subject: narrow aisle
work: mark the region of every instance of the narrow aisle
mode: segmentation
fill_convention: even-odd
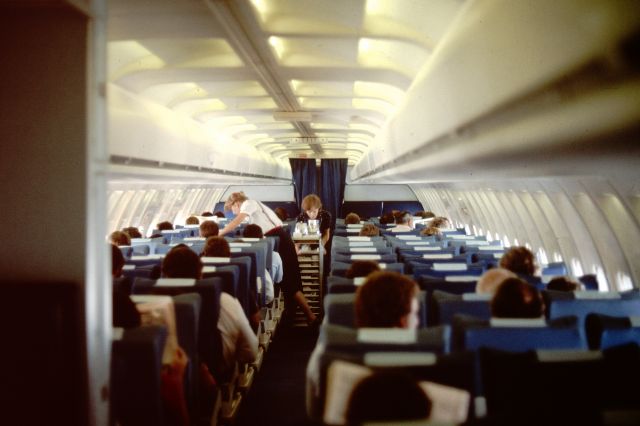
[[[236,422],[236,426],[305,425],[312,425],[317,424],[307,420],[305,408],[305,376],[306,366],[310,355],[316,343],[318,331],[307,327],[295,327],[288,329],[281,327],[277,332],[274,340],[269,348],[261,369],[250,391],[243,402]]]

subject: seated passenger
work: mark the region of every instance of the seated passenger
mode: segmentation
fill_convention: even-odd
[[[380,268],[377,262],[372,261],[362,260],[353,261],[351,265],[345,274],[345,277],[351,279],[358,277],[366,277],[373,272],[380,271]]]
[[[406,211],[398,213],[395,217],[396,226],[387,231],[394,232],[409,232],[413,230],[413,218],[411,214]]]
[[[142,238],[142,235],[137,227],[127,227],[122,229],[122,232],[124,232],[129,235],[129,236],[131,239],[136,238]]]
[[[212,212],[208,211],[204,211],[206,212],[202,212],[200,216],[205,217],[210,217],[214,216]]]
[[[502,268],[493,268],[488,270],[481,276],[476,285],[475,292],[478,293],[483,293],[494,294],[496,290],[502,282],[509,278],[517,278],[516,274],[506,269]]]
[[[451,225],[449,219],[444,217],[433,217],[435,218],[431,221],[430,226],[442,229],[450,228]]]
[[[189,360],[181,348],[177,347],[171,364],[163,365],[161,373],[161,396],[167,417],[171,419],[169,424],[178,425],[189,425],[189,420],[187,406],[184,393],[184,372]],[[140,326],[141,322],[141,316],[127,293],[121,289],[114,288],[112,299],[112,305],[113,313],[112,318],[114,327],[130,328]],[[112,275],[115,279],[120,276],[125,262],[121,251],[115,246],[111,244],[112,254]]]
[[[258,351],[258,341],[238,300],[227,293],[221,291],[220,298],[220,310],[217,328],[221,334],[223,348],[223,371],[229,371],[233,368],[236,361],[240,363],[248,363],[254,361]],[[163,276],[170,278],[186,278],[201,279],[203,265],[198,255],[188,247],[181,244],[170,250],[165,257],[162,263]],[[217,237],[210,237],[218,239],[225,239]]]
[[[358,214],[352,212],[348,214],[347,214],[344,220],[345,225],[354,224],[359,224],[361,220]]]
[[[512,247],[504,253],[500,260],[499,266],[513,272],[523,279],[531,284],[538,286],[541,281],[539,277],[534,276],[536,268],[535,256],[529,249],[523,246],[518,247]]]
[[[382,215],[379,220],[380,224],[390,224],[395,223],[395,218],[393,213],[386,213]]]
[[[212,236],[217,236],[219,232],[219,227],[216,222],[215,222],[211,220],[204,220],[200,225],[200,236],[204,238],[208,238]]]
[[[348,425],[360,425],[375,422],[393,422],[413,420],[425,420],[429,417],[432,405],[430,399],[416,381],[409,374],[392,370],[384,370],[375,373],[361,380],[355,387],[351,393],[347,408],[346,419]]]
[[[224,213],[224,212],[218,210],[213,213],[213,215],[219,218],[224,218],[226,217]]]
[[[278,252],[274,250],[272,253],[272,258],[271,273],[265,270],[266,290],[266,303],[269,304],[274,300],[274,283],[281,283],[283,276],[283,271],[282,260]],[[264,238],[262,230],[260,226],[255,224],[248,224],[243,231],[243,237],[248,238]],[[258,291],[262,291],[260,285]]]
[[[194,216],[190,216],[186,219],[185,224],[188,225],[196,225],[200,223],[198,218]]]
[[[533,286],[518,278],[508,278],[498,287],[491,301],[491,316],[495,318],[542,318],[544,313],[545,307],[543,299],[539,291]]]
[[[565,277],[555,277],[550,280],[546,286],[546,289],[555,291],[559,291],[570,292],[582,290],[582,286],[578,283],[571,280]]]
[[[376,226],[373,224],[363,224],[363,225],[359,232],[359,236],[366,236],[370,237],[375,236],[380,236],[380,229]]]
[[[397,272],[385,271],[379,271],[369,274],[363,285],[359,287],[356,293],[354,310],[356,327],[377,328],[393,328],[416,329],[419,324],[419,303],[417,298],[419,290],[418,285],[410,278]],[[307,393],[314,398],[319,398],[320,369],[319,362],[325,350],[325,344],[319,341],[311,354],[307,367]]]
[[[420,235],[441,237],[442,235],[442,231],[437,227],[430,225],[430,226],[423,229],[420,231]]]
[[[231,254],[229,243],[227,242],[225,238],[217,236],[212,236],[207,239],[202,254],[203,257],[220,257],[229,258]]]
[[[131,240],[130,236],[126,233],[121,231],[115,231],[110,234],[110,239],[111,243],[119,247],[120,246],[130,246],[131,244]]]
[[[168,221],[164,221],[157,224],[157,228],[159,231],[168,230],[173,230],[174,228],[172,223]]]

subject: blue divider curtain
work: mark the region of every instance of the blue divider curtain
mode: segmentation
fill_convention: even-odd
[[[294,192],[296,204],[299,206],[304,197],[309,194],[317,194],[317,178],[316,159],[301,159],[289,158],[292,172],[294,187]]]
[[[320,197],[323,203],[323,208],[331,214],[333,223],[335,226],[335,221],[340,211],[344,196],[348,159],[321,159],[320,181]]]

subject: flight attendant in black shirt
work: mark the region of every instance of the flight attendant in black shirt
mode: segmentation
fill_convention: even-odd
[[[309,220],[319,220],[319,227],[323,249],[325,247],[325,254],[329,253],[328,245],[331,235],[331,216],[329,212],[322,209],[322,204],[320,198],[314,194],[309,194],[303,198],[301,205],[301,212],[297,219],[298,222],[303,222],[308,223]]]

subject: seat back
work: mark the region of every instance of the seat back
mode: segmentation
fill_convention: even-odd
[[[640,317],[632,317],[612,316],[594,313],[591,313],[586,316],[585,324],[588,342],[591,349],[607,349],[616,346],[631,343],[640,344]]]
[[[491,322],[474,319],[460,315],[456,315],[453,321],[453,332],[452,349],[457,350],[476,350],[483,347],[519,352],[541,349],[587,349],[588,345],[583,330],[578,324],[577,318],[573,317],[562,318],[548,323],[542,319],[492,319]]]
[[[436,290],[432,294],[433,304],[428,307],[433,307],[435,320],[433,325],[446,324],[452,324],[455,314],[462,314],[485,320],[491,319],[491,310],[490,306],[491,294],[485,294],[467,293],[462,295],[456,294],[451,294]]]
[[[324,303],[325,313],[328,323],[348,327],[355,327],[355,293],[344,293],[342,294],[330,294],[326,295]],[[420,327],[426,327],[427,308],[425,302],[425,294],[421,291],[418,295],[419,305],[419,310],[418,314]]]
[[[173,297],[176,317],[176,328],[179,346],[184,350],[189,360],[189,362],[185,370],[185,397],[192,419],[197,415],[199,374],[198,340],[199,324],[202,299],[200,295],[196,293],[185,293]]]
[[[111,371],[111,390],[110,394],[112,417],[115,423],[125,426],[142,425],[165,425],[161,392],[161,378],[162,358],[167,332],[165,327],[148,325],[124,330],[121,338],[113,341],[112,348]]]

